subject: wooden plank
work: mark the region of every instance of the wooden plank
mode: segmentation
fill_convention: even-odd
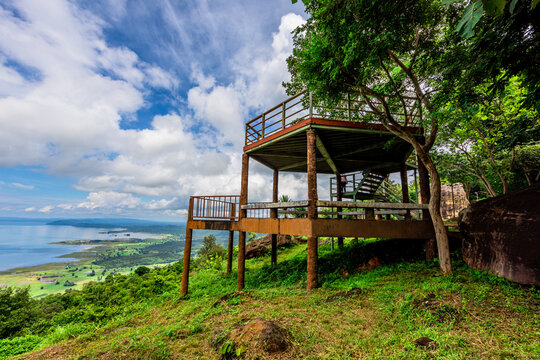
[[[304,207],[308,206],[308,200],[301,200],[303,201],[280,202],[259,202],[251,203],[241,206],[242,210],[253,209],[270,209],[285,208]]]
[[[312,229],[314,236],[324,236],[363,237],[398,238],[428,239],[434,236],[434,232],[432,224],[428,221],[415,221],[387,220],[348,220],[326,219],[313,220]]]
[[[322,201],[321,200],[317,201],[317,207],[334,207],[357,208],[387,209],[398,209],[411,210],[428,209],[428,204],[400,203],[374,202],[365,202],[343,201]]]
[[[330,167],[334,173],[338,176],[340,175],[340,172],[337,167],[328,151],[319,135],[317,133],[316,138],[316,146],[319,151]]]

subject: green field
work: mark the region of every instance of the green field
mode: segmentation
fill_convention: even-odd
[[[271,268],[269,257],[247,260],[246,291],[236,293],[236,276],[223,274],[224,264],[195,268],[191,274],[189,298],[182,298],[178,296],[181,274],[179,265],[157,269],[140,276],[133,274],[108,283],[135,295],[126,298],[124,305],[117,305],[107,321],[76,320],[57,325],[37,336],[32,334],[0,343],[0,349],[36,349],[33,353],[20,357],[24,359],[65,358],[89,359],[100,358],[153,359],[209,359],[232,358],[231,345],[245,359],[436,359],[532,359],[540,357],[540,292],[536,288],[517,285],[489,274],[469,269],[455,255],[453,275],[441,276],[437,263],[425,264],[420,242],[404,241],[370,241],[361,242],[348,241],[344,250],[331,250],[327,241],[320,246],[319,274],[322,287],[306,293],[306,246],[302,244],[280,250],[277,268]],[[231,344],[225,340],[230,331],[256,318],[274,320],[290,332],[290,346],[285,352],[271,355],[249,344]],[[382,265],[370,270],[366,270],[366,263],[377,255]],[[416,345],[415,340],[425,336],[434,341],[427,346]],[[110,306],[121,298],[114,297],[102,306]],[[88,288],[87,292],[95,298],[97,289]],[[100,291],[119,292],[104,286]],[[87,303],[93,310],[97,303]],[[219,333],[221,341],[214,340]],[[145,291],[142,297],[135,294]]]

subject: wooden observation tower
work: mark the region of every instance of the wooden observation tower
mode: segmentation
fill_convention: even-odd
[[[272,264],[277,262],[277,234],[307,236],[307,290],[318,287],[317,275],[318,237],[337,237],[339,246],[343,246],[343,237],[370,237],[427,239],[434,238],[434,230],[427,214],[427,204],[409,203],[407,179],[407,169],[416,168],[412,145],[387,131],[368,106],[356,96],[348,95],[333,105],[319,105],[311,93],[303,92],[290,98],[245,124],[245,144],[242,157],[241,195],[195,196],[190,197],[184,253],[181,294],[186,295],[188,291],[189,270],[192,236],[193,230],[200,229],[229,231],[227,272],[231,273],[234,232],[239,231],[238,278],[238,290],[244,289],[246,232],[251,232],[272,234]],[[249,166],[250,157],[273,170],[273,195],[271,202],[250,202],[248,198]],[[307,173],[308,190],[304,201],[278,202],[278,175],[280,171]],[[385,201],[384,181],[390,173],[401,173],[402,193],[399,202]],[[319,201],[317,191],[317,174],[334,174],[330,185],[331,201]],[[282,215],[300,207],[308,209],[300,212],[300,217],[288,218]],[[425,188],[428,181],[424,171],[419,171],[420,188]],[[410,97],[411,115],[414,115],[416,100]],[[422,137],[420,128],[408,127],[412,133]],[[319,216],[323,208],[325,217]]]

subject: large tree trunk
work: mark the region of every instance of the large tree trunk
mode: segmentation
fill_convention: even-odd
[[[437,244],[440,266],[444,275],[452,272],[448,237],[440,211],[441,189],[441,183],[439,174],[429,154],[418,144],[413,144],[419,158],[425,166],[430,176],[430,198],[428,206],[433,225],[435,232]]]

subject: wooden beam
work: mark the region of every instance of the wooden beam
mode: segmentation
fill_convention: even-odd
[[[360,147],[358,148],[353,151],[348,152],[339,154],[335,156],[336,159],[341,158],[363,152],[379,148],[388,142],[388,140],[387,140]]]
[[[304,207],[308,206],[308,200],[304,200],[300,201],[280,202],[258,202],[246,204],[241,206],[242,210],[255,209],[270,209],[287,208]]]
[[[295,168],[299,166],[302,166],[307,164],[307,160],[304,160],[302,161],[290,164],[286,166],[279,168],[280,171],[285,171],[289,169]]]
[[[332,170],[337,175],[335,176],[339,176],[340,172],[337,167],[322,140],[318,134],[316,134],[316,146],[317,148]]]
[[[402,203],[373,202],[366,202],[344,201],[324,201],[320,200],[316,202],[318,207],[342,207],[346,208],[385,209],[417,210],[428,209],[428,204]]]

